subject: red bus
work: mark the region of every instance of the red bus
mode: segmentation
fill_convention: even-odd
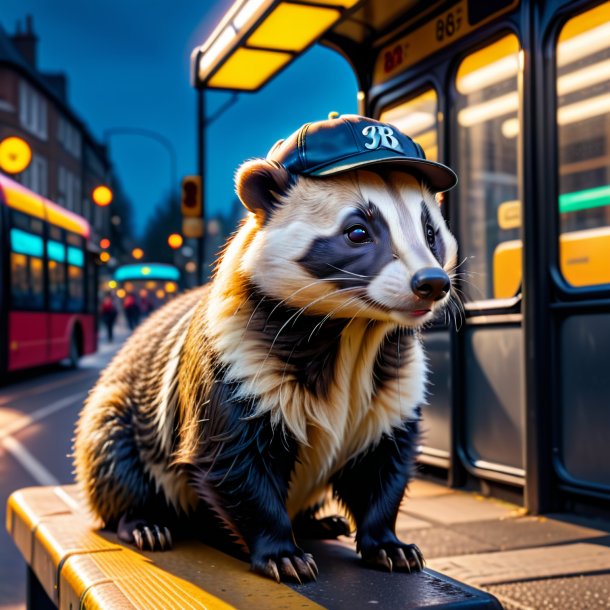
[[[85,219],[64,209],[5,176],[0,175],[0,380],[9,372],[68,359],[75,367],[80,356],[94,352],[97,348],[96,317],[96,275],[95,258],[89,247],[90,226]]]

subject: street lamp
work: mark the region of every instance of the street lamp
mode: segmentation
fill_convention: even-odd
[[[167,241],[170,248],[171,248],[175,250],[179,249],[183,244],[183,238],[180,234],[174,233],[170,235],[169,236]]]
[[[113,198],[113,194],[112,190],[108,187],[104,185],[98,185],[92,192],[92,198],[95,204],[101,207],[106,207],[112,202]]]
[[[28,143],[21,138],[14,136],[6,138],[0,142],[0,169],[9,174],[17,174],[25,170],[30,164],[32,157],[32,151]]]
[[[140,248],[134,248],[132,251],[132,255],[134,259],[138,260],[142,259],[144,255],[144,251]]]

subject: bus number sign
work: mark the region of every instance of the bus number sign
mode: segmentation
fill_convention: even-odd
[[[511,0],[502,2],[498,9],[475,22],[469,18],[469,0],[460,0],[450,9],[443,12],[433,19],[394,42],[381,50],[376,61],[373,80],[375,84],[383,83],[392,77],[463,37],[496,17],[513,9],[518,6],[520,0]]]
[[[450,38],[460,31],[462,23],[462,7],[458,7],[455,11],[449,11],[442,17],[436,20],[436,40],[439,42],[443,42],[446,38]]]

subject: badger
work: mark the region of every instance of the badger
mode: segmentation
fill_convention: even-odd
[[[119,538],[144,550],[161,550],[172,547],[172,523],[191,518],[200,531],[211,525],[197,511],[202,506],[222,524],[249,555],[252,570],[278,581],[314,581],[318,572],[314,558],[296,544],[305,537],[337,537],[355,527],[356,548],[365,563],[378,569],[403,571],[422,570],[423,558],[417,546],[400,541],[395,534],[396,517],[410,476],[418,443],[420,408],[426,399],[426,361],[419,332],[455,299],[451,281],[455,272],[457,248],[434,195],[455,185],[456,175],[446,166],[426,160],[421,147],[393,126],[355,115],[346,116],[307,124],[272,149],[267,157],[245,162],[236,173],[236,193],[249,212],[220,255],[212,281],[171,301],[137,329],[108,366],[87,399],[77,424],[74,447],[76,477],[90,511],[107,527],[116,529]],[[348,516],[317,518],[321,508],[333,495]]]

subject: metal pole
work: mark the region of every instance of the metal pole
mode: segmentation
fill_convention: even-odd
[[[198,173],[201,179],[201,211],[203,227],[203,232],[198,243],[198,272],[201,285],[206,281],[206,275],[204,267],[205,251],[205,240],[206,230],[205,220],[206,216],[205,211],[205,188],[206,190],[205,178],[205,109],[204,88],[197,88],[197,151]]]

